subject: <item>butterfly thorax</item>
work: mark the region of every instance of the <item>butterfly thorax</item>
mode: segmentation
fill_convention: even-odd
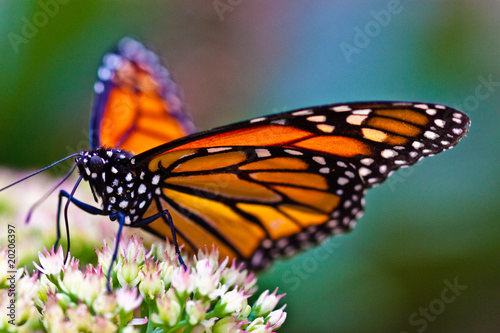
[[[138,220],[142,216],[152,200],[152,186],[145,181],[145,173],[134,166],[134,154],[120,149],[101,147],[90,151],[83,152],[76,158],[76,162],[83,179],[89,182],[96,201],[100,198],[102,202],[102,210],[110,215],[119,212],[125,213],[125,223],[130,224]]]

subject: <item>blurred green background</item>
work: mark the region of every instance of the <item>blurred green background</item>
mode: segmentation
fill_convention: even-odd
[[[88,120],[96,69],[103,55],[122,36],[131,35],[143,40],[156,48],[183,89],[187,103],[197,124],[204,129],[269,113],[327,103],[369,100],[404,100],[440,103],[456,107],[468,113],[472,120],[471,132],[456,148],[397,173],[384,184],[368,192],[366,212],[353,233],[331,239],[322,247],[278,263],[260,277],[260,286],[265,289],[277,286],[286,294],[288,318],[282,332],[498,332],[500,321],[500,206],[499,202],[500,84],[500,2],[496,1],[319,1],[280,0],[140,1],[122,0],[92,1],[60,0],[60,6],[48,8],[49,15],[40,14],[46,2],[24,1],[0,1],[0,165],[21,169],[35,169],[88,146]],[[465,286],[451,294],[448,284]],[[39,27],[29,31],[26,21],[38,23]]]

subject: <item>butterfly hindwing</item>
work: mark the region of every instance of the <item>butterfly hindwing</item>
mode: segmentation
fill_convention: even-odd
[[[180,91],[171,78],[166,68],[161,65],[157,56],[138,42],[129,38],[124,38],[120,42],[116,51],[107,54],[103,60],[103,64],[98,71],[99,80],[94,87],[96,95],[91,120],[91,144],[93,148],[104,146],[123,149],[137,154],[170,141],[193,133],[195,128],[186,111]]]
[[[172,215],[177,233],[189,250],[216,244],[221,254],[244,260],[254,269],[264,268],[274,256],[289,255],[297,250],[317,243],[329,235],[350,229],[362,213],[363,184],[353,165],[305,150],[294,150],[281,147],[237,147],[214,148],[177,151],[175,160],[167,159],[167,154],[150,161],[158,166],[154,171],[161,176],[160,209],[156,204],[148,214],[152,215],[163,209],[168,209]],[[171,234],[166,222],[158,220],[147,226],[148,230],[165,237]]]

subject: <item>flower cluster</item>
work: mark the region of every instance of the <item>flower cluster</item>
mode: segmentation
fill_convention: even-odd
[[[49,251],[45,249],[43,254],[39,253],[38,273],[31,275],[24,270],[19,269],[16,283],[17,307],[16,323],[20,327],[39,312],[41,329],[50,332],[197,332],[273,332],[279,329],[287,317],[283,307],[275,309],[282,296],[265,290],[253,305],[248,304],[248,299],[257,289],[255,276],[234,262],[230,264],[227,258],[220,262],[217,249],[201,251],[191,260],[184,259],[188,269],[178,264],[174,247],[168,243],[154,244],[150,250],[144,247],[140,238],[134,237],[121,240],[117,262],[111,271],[112,292],[108,294],[106,286],[108,270],[113,250],[105,241],[102,250],[97,250],[98,266],[87,265],[83,272],[79,267],[79,261],[72,257],[65,262],[62,248]],[[8,286],[4,277],[0,275],[0,301],[2,308]],[[0,328],[10,329],[8,323],[0,321]],[[5,257],[0,250],[0,267]]]

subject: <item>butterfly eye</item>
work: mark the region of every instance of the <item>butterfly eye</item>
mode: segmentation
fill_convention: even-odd
[[[95,155],[91,157],[89,163],[89,167],[92,172],[99,172],[103,169],[105,161],[100,157]]]

